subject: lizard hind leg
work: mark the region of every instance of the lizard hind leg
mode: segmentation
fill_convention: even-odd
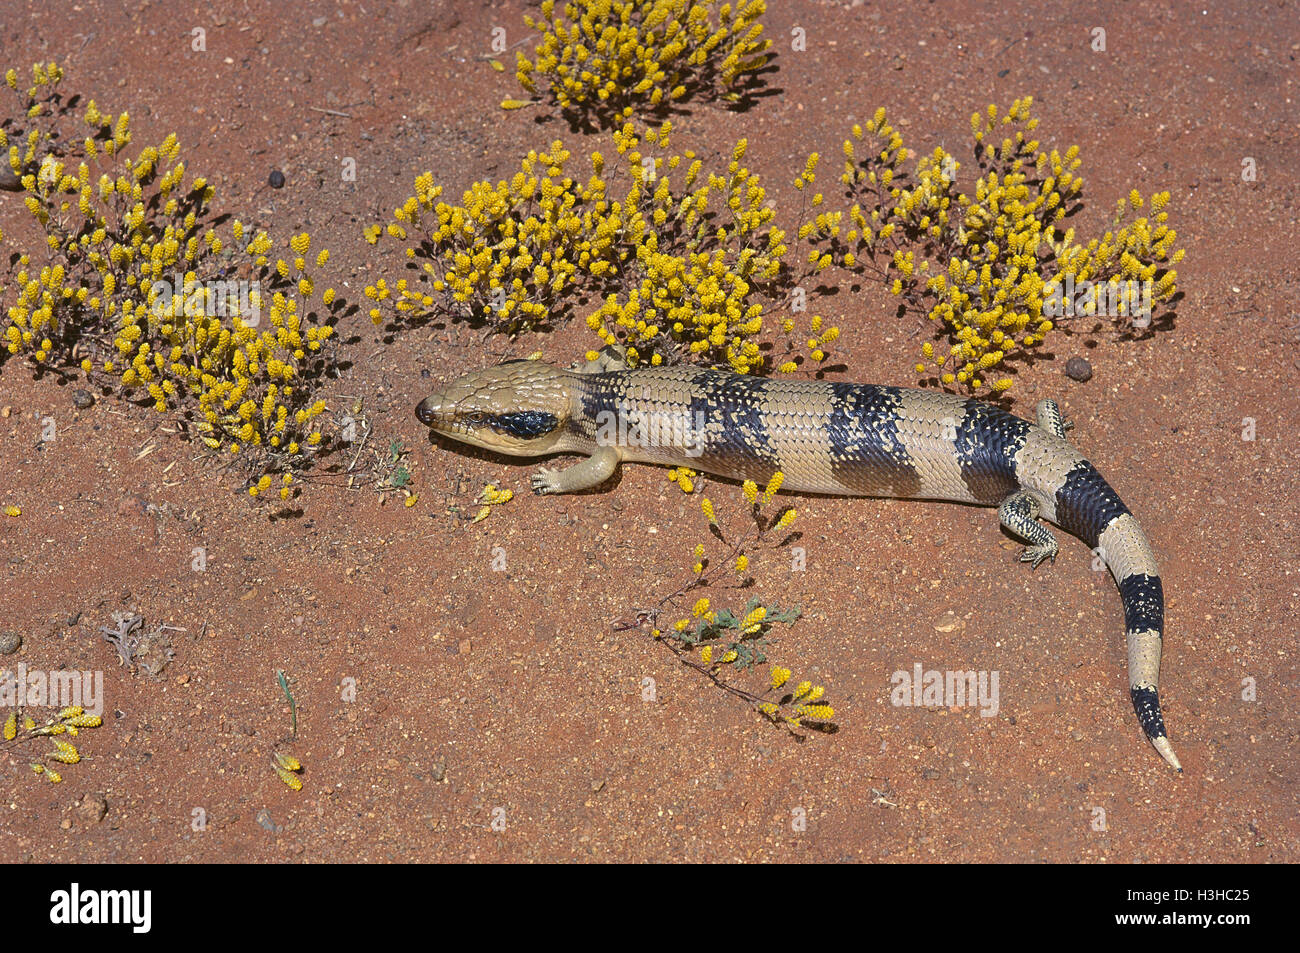
[[[1001,525],[1028,543],[1020,558],[1021,562],[1030,562],[1033,569],[1046,559],[1054,560],[1058,550],[1058,544],[1053,533],[1037,521],[1039,502],[1033,494],[1026,490],[1020,490],[1006,498],[999,507],[998,514]]]
[[[1039,400],[1035,408],[1037,426],[1062,439],[1066,439],[1066,432],[1073,428],[1073,423],[1064,419],[1057,402],[1051,399]]]

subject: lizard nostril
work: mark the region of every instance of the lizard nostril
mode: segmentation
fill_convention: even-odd
[[[426,402],[423,401],[416,406],[415,413],[420,422],[428,426],[432,426],[435,418],[434,412],[426,406]]]

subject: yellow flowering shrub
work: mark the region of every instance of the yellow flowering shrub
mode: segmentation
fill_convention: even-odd
[[[398,207],[386,229],[368,228],[365,236],[373,245],[384,233],[402,243],[413,275],[391,283],[383,277],[365,289],[373,322],[413,323],[434,313],[485,325],[506,333],[548,327],[571,315],[576,301],[603,301],[585,320],[602,345],[621,344],[631,365],[676,363],[686,360],[754,373],[765,365],[760,345],[764,311],[788,299],[789,271],[782,263],[788,249],[757,176],[741,165],[747,143],[741,139],[724,174],[708,172],[694,152],[652,156],[654,148],[667,152],[671,124],[639,134],[629,122],[613,134],[614,159],[607,163],[601,151],[590,154],[591,171],[583,180],[568,172],[569,153],[558,140],[545,152],[530,151],[510,181],[474,183],[455,206],[442,201],[430,171],[417,176],[415,194]]]
[[[276,259],[274,240],[235,221],[224,235],[206,224],[214,191],[204,178],[189,177],[174,134],[132,153],[129,115],[103,115],[91,100],[82,118],[89,133],[79,140],[68,134],[69,110],[34,113],[25,151],[9,144],[9,165],[20,177],[24,201],[45,247],[9,250],[5,313],[0,318],[0,354],[20,355],[34,367],[79,368],[93,383],[176,416],[213,451],[240,455],[250,475],[249,492],[255,497],[270,488],[270,470],[286,477],[305,466],[323,439],[316,422],[326,405],[313,394],[314,383],[327,373],[333,326],[318,317],[316,298],[331,320],[341,305],[331,288],[318,293],[312,269],[326,266],[329,251],[312,252],[309,234],[292,236]],[[63,75],[51,64],[34,68],[37,85],[19,98],[28,103]],[[290,479],[279,486],[280,499],[291,495]],[[8,71],[8,85],[16,90],[14,70]],[[40,148],[58,141],[59,152]]]
[[[1175,265],[1184,257],[1168,220],[1168,192],[1150,197],[1151,216],[1132,217],[1147,204],[1136,190],[1120,202],[1114,230],[1082,244],[1062,221],[1081,206],[1078,148],[1046,150],[1033,135],[1039,121],[1031,115],[1032,97],[1024,97],[1000,115],[995,104],[971,116],[975,165],[979,172],[972,194],[957,191],[956,179],[961,163],[940,147],[908,167],[912,154],[881,108],[844,143],[843,196],[849,207],[839,211],[819,211],[801,226],[798,237],[810,241],[809,261],[822,268],[832,263],[876,277],[901,299],[904,309],[937,323],[935,341],[925,341],[916,370],[932,383],[998,393],[1010,387],[1013,380],[995,373],[1008,357],[1021,359],[1060,322],[1076,315],[1107,316],[1127,328],[1149,328],[1155,303],[1167,303],[1177,293]],[[815,160],[808,169],[815,180]]]
[[[525,16],[525,23],[541,35],[530,57],[521,51],[516,53],[516,78],[530,100],[507,99],[501,104],[508,109],[549,100],[574,121],[593,120],[606,126],[617,125],[637,112],[657,110],[695,98],[714,98],[736,103],[768,61],[769,40],[762,38],[765,0],[709,0],[574,0],[557,5],[553,0],[543,0],[539,17]]]

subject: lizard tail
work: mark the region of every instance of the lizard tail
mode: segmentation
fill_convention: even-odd
[[[1111,570],[1123,603],[1127,634],[1130,694],[1141,728],[1162,758],[1181,773],[1182,767],[1168,739],[1159,700],[1158,689],[1164,622],[1164,602],[1162,584],[1152,550],[1136,519],[1094,467],[1084,459],[1074,464],[1056,493],[1056,523],[1086,542]]]

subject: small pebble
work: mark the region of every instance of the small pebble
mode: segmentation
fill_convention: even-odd
[[[272,188],[281,189],[285,184],[285,177],[282,171],[277,169],[272,171],[268,178],[268,183]]]
[[[0,630],[0,655],[5,655],[15,653],[22,643],[21,635],[17,632]]]
[[[87,409],[93,406],[95,402],[93,395],[86,389],[79,388],[73,391],[72,396],[72,401],[75,407],[79,409]]]
[[[1064,371],[1067,377],[1080,382],[1087,382],[1093,375],[1093,370],[1089,361],[1081,357],[1075,357],[1068,360],[1065,366]]]
[[[77,807],[77,812],[88,824],[96,824],[102,821],[107,812],[108,806],[105,798],[99,793],[85,795]]]
[[[962,630],[966,627],[966,621],[951,611],[947,611],[934,622],[934,627],[937,631],[945,633]]]

